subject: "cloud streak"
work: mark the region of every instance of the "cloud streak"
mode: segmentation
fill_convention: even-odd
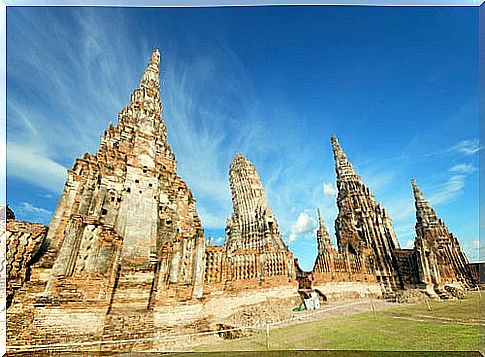
[[[469,155],[473,155],[479,151],[480,149],[481,151],[482,146],[480,146],[479,141],[478,139],[474,139],[472,140],[465,140],[461,141],[451,148],[450,151],[469,156]]]
[[[461,164],[458,164],[454,166],[449,169],[449,172],[453,173],[462,174],[469,174],[474,172],[478,170],[477,169],[474,165],[470,164],[466,164],[465,163]]]
[[[335,186],[331,183],[324,183],[323,186],[323,192],[325,197],[328,198],[332,199],[336,197],[337,192]]]

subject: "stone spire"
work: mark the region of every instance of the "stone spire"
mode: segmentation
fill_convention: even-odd
[[[373,195],[367,186],[363,183],[361,178],[356,173],[339,143],[335,135],[331,139],[334,154],[337,177],[337,187],[338,191],[337,202],[339,213],[335,223],[335,228],[338,246],[341,252],[349,252],[355,254],[373,254],[375,258],[377,276],[388,291],[392,290],[398,286],[397,265],[394,251],[399,245],[392,223],[385,210],[375,202]]]
[[[450,232],[443,221],[439,219],[436,213],[424,196],[413,178],[411,181],[415,200],[416,214],[416,232],[415,247],[418,254],[418,260],[420,269],[421,281],[427,284],[434,285],[435,288],[441,288],[447,283],[453,283],[460,282],[466,285],[472,285],[474,284],[472,275],[468,265],[468,260],[461,249],[458,239]]]
[[[319,208],[317,208],[317,211],[319,223],[319,227],[317,231],[317,244],[318,254],[322,253],[326,251],[334,251],[334,247],[327,229],[322,218],[321,213]]]
[[[361,182],[361,178],[357,175],[352,165],[347,158],[345,153],[340,145],[338,140],[336,136],[332,135],[331,139],[334,156],[335,161],[336,165],[337,181],[349,181],[351,180]]]
[[[166,141],[166,126],[162,116],[163,110],[160,95],[160,54],[157,48],[152,53],[150,60],[141,78],[140,83],[138,88],[134,90],[131,96],[130,103],[118,114],[118,122],[131,127],[138,126],[145,134],[158,136]]]
[[[435,225],[439,224],[439,220],[434,210],[429,203],[425,198],[423,194],[420,190],[414,178],[411,182],[413,188],[413,192],[415,200],[416,213],[417,223],[416,229],[420,229],[424,227],[424,226]]]
[[[101,285],[112,292],[110,297],[100,291],[90,291],[94,295],[113,302],[111,307],[123,308],[127,289],[132,289],[132,278],[139,290],[136,304],[145,308],[163,299],[163,295],[173,287],[180,285],[193,289],[193,297],[200,296],[203,279],[202,261],[205,249],[202,226],[195,207],[195,201],[185,182],[177,175],[175,157],[166,140],[166,130],[162,115],[160,95],[160,53],[155,49],[137,87],[132,93],[130,103],[119,113],[117,126],[110,124],[102,136],[100,146],[95,155],[85,154],[76,160],[73,168],[68,171],[68,179],[50,225],[47,239],[49,247],[41,263],[47,267],[52,266],[52,276],[46,289],[47,294],[56,295],[61,288],[56,287],[66,278],[83,291],[83,285],[90,276],[104,277]],[[116,279],[118,288],[110,290]],[[97,290],[94,284],[90,290]]]
[[[160,53],[158,49],[154,49],[151,56],[150,60],[140,81],[140,87],[149,89],[154,91],[159,92],[160,88]]]
[[[232,195],[233,211],[232,217],[228,220],[226,228],[226,246],[229,250],[242,249],[286,249],[279,230],[277,222],[267,202],[261,180],[255,166],[246,158],[241,154],[237,153],[234,158],[230,166],[229,174],[230,186]]]

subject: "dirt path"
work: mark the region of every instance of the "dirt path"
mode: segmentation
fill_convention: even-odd
[[[288,321],[284,321],[271,324],[272,327],[288,326],[296,323],[300,323],[329,318],[335,316],[349,316],[357,313],[366,312],[379,311],[405,305],[383,300],[360,300],[357,301],[333,303],[324,305],[318,310],[295,312],[293,318]]]
[[[356,301],[350,301],[333,303],[321,305],[321,309],[309,311],[293,312],[292,317],[286,320],[269,324],[272,329],[303,323],[330,318],[336,316],[348,316],[364,312],[380,311],[391,308],[406,305],[392,302],[388,302],[384,300],[360,300]],[[211,334],[211,335],[185,340],[183,345],[177,343],[171,347],[175,347],[175,350],[192,350],[195,346],[202,345],[208,345],[216,343],[219,343],[223,340],[215,334]],[[266,326],[261,326],[257,329],[264,330]]]

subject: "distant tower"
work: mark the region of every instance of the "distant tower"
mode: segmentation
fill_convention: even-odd
[[[331,240],[330,237],[329,233],[325,225],[319,208],[318,207],[317,211],[319,223],[319,227],[317,231],[317,244],[318,254],[326,252],[335,252],[335,249]]]
[[[228,262],[232,276],[238,279],[248,273],[248,266],[255,266],[259,280],[261,284],[275,278],[279,279],[283,278],[290,284],[295,281],[296,276],[294,256],[286,246],[283,240],[276,220],[267,202],[260,178],[254,165],[246,158],[240,154],[236,154],[230,166],[229,177],[232,196],[233,210],[232,216],[226,222],[226,239],[225,244]]]
[[[240,249],[246,249],[267,250],[272,249],[281,250],[286,250],[286,246],[281,236],[276,219],[273,214],[267,202],[260,178],[254,165],[246,158],[240,154],[236,154],[230,166],[229,177],[232,195],[233,213],[226,226],[226,235],[227,233],[226,246],[229,251]]]
[[[448,230],[442,220],[438,218],[435,212],[420,190],[415,180],[411,180],[415,200],[416,214],[416,231],[415,248],[418,253],[418,265],[420,269],[420,280],[424,283],[438,289],[443,287],[447,283],[453,283],[460,282],[467,286],[474,285],[473,278],[468,266],[468,261],[460,246],[458,239],[451,233]]]
[[[315,273],[331,273],[334,269],[333,260],[333,256],[337,253],[332,242],[328,231],[323,221],[321,214],[320,209],[317,209],[317,211],[319,222],[319,227],[316,233],[317,241],[317,255],[314,266],[312,271]]]
[[[374,254],[375,266],[377,277],[388,293],[401,285],[397,271],[397,263],[394,251],[399,245],[391,220],[382,206],[376,203],[372,194],[368,187],[364,185],[361,178],[356,173],[352,165],[348,160],[336,137],[332,136],[331,140],[334,154],[336,168],[338,193],[337,202],[339,213],[335,223],[335,228],[338,246],[341,252],[349,252],[355,254]]]
[[[170,286],[177,285],[193,288],[193,297],[202,294],[204,243],[203,231],[192,194],[182,179],[177,176],[175,156],[166,141],[166,127],[162,115],[159,78],[160,54],[158,50],[154,50],[138,87],[132,94],[130,103],[119,113],[117,126],[110,125],[102,136],[98,152],[94,155],[86,153],[76,161],[68,176],[64,189],[51,222],[47,239],[50,247],[39,264],[45,267],[52,267],[52,274],[46,289],[47,294],[56,296],[62,284],[68,283],[79,287],[80,292],[111,302],[123,309],[123,289],[130,289],[136,281],[138,299],[124,308],[144,307],[160,298]],[[90,288],[86,289],[81,286],[87,278],[91,279]],[[108,288],[115,285],[117,280],[116,289]]]

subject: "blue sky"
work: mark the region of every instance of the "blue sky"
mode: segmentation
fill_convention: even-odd
[[[162,98],[169,142],[178,160],[178,172],[192,190],[206,231],[222,243],[225,222],[232,210],[227,171],[234,152],[241,152],[256,165],[266,190],[267,197],[287,242],[305,269],[311,269],[315,256],[316,207],[320,207],[331,234],[337,211],[335,201],[335,172],[329,136],[335,132],[354,167],[393,218],[395,230],[403,247],[412,245],[415,217],[410,179],[414,177],[449,229],[458,236],[471,261],[479,258],[478,180],[479,126],[478,113],[478,8],[288,7],[184,8],[7,8],[7,199],[20,219],[48,223],[64,185],[65,172],[84,151],[96,152],[102,132],[128,102],[154,47],[162,51]]]

